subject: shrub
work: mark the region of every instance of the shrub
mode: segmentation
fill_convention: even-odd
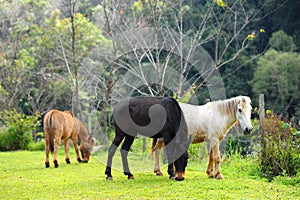
[[[37,142],[33,142],[29,143],[28,148],[29,151],[44,151],[45,149],[45,142],[43,139]]]
[[[28,149],[28,145],[32,142],[32,139],[31,132],[35,130],[39,123],[38,119],[41,115],[37,114],[34,116],[29,116],[22,114],[16,112],[16,110],[11,110],[13,111],[6,111],[0,112],[0,118],[5,124],[7,128],[2,130],[0,134],[0,150],[6,150],[4,151],[11,150],[23,150]]]
[[[262,148],[261,157],[261,167],[262,173],[270,179],[278,175],[295,176],[300,165],[300,132],[296,130],[296,129],[292,122],[285,121],[282,119],[282,115],[278,115],[273,112],[268,110],[266,113],[267,115],[262,128],[262,136],[261,141]]]
[[[6,132],[1,133],[0,139],[1,141],[0,149],[1,151],[14,150],[22,150],[27,149],[29,143],[32,142],[32,138],[30,134],[31,133],[26,132],[22,133],[18,132],[18,130],[14,127],[10,127],[12,128],[8,128]]]

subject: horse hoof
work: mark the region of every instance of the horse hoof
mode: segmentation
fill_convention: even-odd
[[[182,177],[182,178],[176,177],[175,180],[178,181],[182,181],[186,178]]]
[[[135,179],[134,176],[128,176],[128,180],[134,180]]]
[[[113,177],[112,176],[108,176],[107,175],[106,180],[112,181],[113,179]]]
[[[69,158],[65,160],[67,164],[71,164],[70,160],[69,159]]]
[[[163,176],[163,173],[159,170],[155,170],[154,173],[158,176]]]
[[[81,163],[88,163],[88,161],[86,160],[82,160]]]
[[[82,161],[79,157],[77,160],[80,164]]]
[[[49,163],[45,163],[45,167],[48,168],[50,167],[50,164]]]
[[[59,165],[56,159],[54,162],[55,168],[58,168]]]
[[[176,179],[175,175],[171,175],[170,174],[169,179],[173,180],[177,180]]]
[[[220,174],[216,174],[215,177],[216,179],[223,180],[225,178]]]

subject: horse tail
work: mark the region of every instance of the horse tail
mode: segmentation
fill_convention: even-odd
[[[47,137],[49,142],[47,143],[49,144],[45,143],[47,144],[45,145],[49,145],[49,148],[52,153],[54,152],[54,137],[52,129],[53,119],[52,120],[53,116],[53,112],[51,110],[50,112],[52,113],[48,113],[45,117],[47,118],[44,121],[44,126],[46,126],[45,133],[46,134],[45,137]]]
[[[49,128],[50,132],[49,136],[49,140],[50,144],[49,142],[50,150],[53,154],[54,150],[54,135],[52,131],[52,125],[53,115],[51,114],[49,121]]]

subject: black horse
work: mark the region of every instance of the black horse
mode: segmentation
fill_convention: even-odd
[[[171,179],[180,180],[178,181],[184,180],[184,174],[187,163],[188,155],[187,150],[190,143],[187,133],[187,127],[184,116],[178,103],[175,99],[166,97],[137,97],[120,101],[113,110],[113,117],[115,125],[115,137],[109,149],[106,169],[105,174],[107,175],[106,180],[112,180],[111,168],[112,164],[112,160],[116,150],[125,137],[125,139],[121,148],[121,152],[124,174],[128,176],[128,179],[134,179],[134,175],[130,172],[127,158],[128,152],[137,134],[139,134],[153,138],[163,138],[166,150],[168,161],[168,173]],[[174,171],[173,165],[175,168],[175,174]]]

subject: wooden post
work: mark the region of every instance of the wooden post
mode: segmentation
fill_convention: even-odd
[[[262,128],[264,123],[265,115],[265,111],[264,98],[264,94],[260,94],[259,97],[259,111],[260,125],[260,129],[262,132]]]
[[[261,143],[261,163],[262,169],[261,167],[262,173],[265,173],[265,168],[266,154],[266,150],[265,152],[266,145],[264,137],[264,129],[265,113],[264,96],[264,94],[260,94],[259,97],[259,111],[260,125]]]

